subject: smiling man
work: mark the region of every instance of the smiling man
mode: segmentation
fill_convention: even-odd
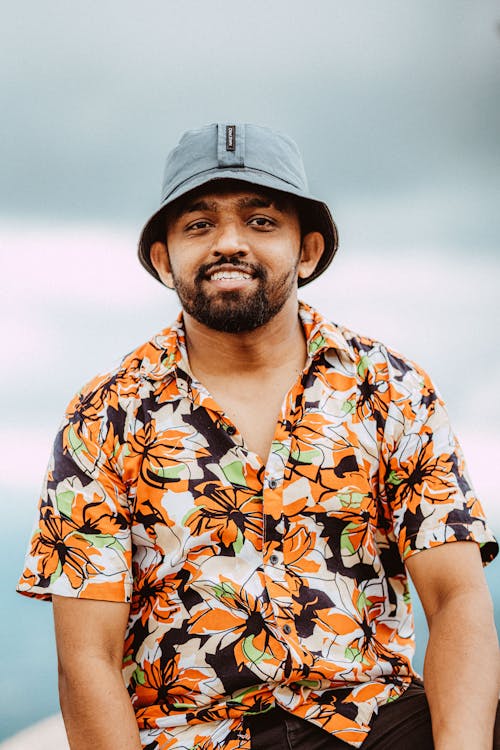
[[[229,333],[247,332],[267,323],[279,312],[295,290],[298,271],[303,278],[311,273],[324,249],[324,241],[320,232],[311,232],[301,238],[300,220],[295,202],[284,194],[251,187],[243,182],[219,179],[213,186],[196,190],[183,199],[178,199],[174,210],[166,211],[166,240],[153,243],[150,253],[151,260],[162,281],[168,286],[175,286],[184,311],[208,328]],[[222,233],[222,246],[214,248],[214,243]]]
[[[474,492],[442,401],[425,371],[383,345],[330,322],[297,299],[297,289],[325,271],[337,250],[337,231],[326,204],[310,195],[297,146],[287,137],[261,126],[219,123],[186,133],[167,159],[161,207],[144,226],[139,245],[139,260],[156,279],[177,292],[183,309],[177,321],[126,357],[114,371],[94,379],[72,400],[55,443],[40,503],[40,515],[19,587],[21,593],[53,602],[59,663],[61,705],[72,750],[217,750],[339,750],[358,747],[368,750],[492,750],[499,685],[498,650],[491,604],[482,569],[499,551]],[[428,619],[429,637],[423,683],[412,667],[414,635],[408,575],[413,579]]]

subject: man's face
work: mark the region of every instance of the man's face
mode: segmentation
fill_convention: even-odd
[[[184,310],[199,322],[213,329],[230,333],[250,331],[265,324],[278,313],[297,287],[297,276],[301,263],[301,235],[298,213],[292,200],[281,200],[281,195],[251,187],[219,187],[196,192],[174,205],[167,217],[167,246],[157,242],[151,248],[151,258],[163,282],[175,288]]]

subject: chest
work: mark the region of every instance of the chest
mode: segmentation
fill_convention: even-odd
[[[373,538],[377,524],[377,461],[366,443],[366,424],[358,439],[352,428],[352,419],[340,409],[328,416],[314,402],[299,411],[285,410],[286,419],[279,421],[266,463],[244,443],[241,433],[231,433],[232,422],[211,410],[208,404],[196,406],[186,398],[175,404],[166,404],[155,413],[148,443],[143,448],[135,491],[133,535],[137,573],[159,564],[163,575],[171,575],[181,567],[186,567],[190,575],[203,582],[225,574],[247,581],[253,578],[272,554],[272,580],[290,568],[300,576],[303,562],[322,580],[329,580],[340,570],[352,576],[359,566],[373,565],[376,555]],[[287,589],[294,582],[282,580]]]
[[[125,472],[137,495],[138,505],[165,509],[171,521],[182,523],[194,506],[210,506],[209,497],[236,511],[240,504],[264,496],[264,506],[267,502],[266,487],[276,488],[269,498],[271,515],[285,515],[297,502],[318,512],[329,513],[344,509],[345,503],[358,503],[375,495],[380,466],[376,422],[368,419],[359,420],[350,398],[346,407],[345,394],[326,389],[318,379],[314,387],[263,389],[261,394],[245,392],[240,396],[232,391],[228,393],[193,394],[169,403],[149,403],[153,408],[146,412],[147,425],[140,430],[139,451],[131,450],[125,462]],[[260,505],[259,514],[266,513],[267,507]]]
[[[228,431],[233,434],[238,433],[245,447],[260,458],[263,464],[266,464],[277,429],[277,424],[282,410],[286,411],[284,400],[290,383],[279,379],[272,382],[256,384],[251,388],[233,386],[229,387],[219,383],[210,383],[210,391],[231,425]]]
[[[247,450],[257,455],[262,465],[266,464],[274,441],[277,437],[278,423],[285,418],[290,400],[301,399],[304,392],[304,379],[303,374],[304,360],[302,356],[289,361],[278,363],[271,369],[245,371],[245,368],[234,368],[226,374],[216,374],[196,368],[192,391],[202,404],[207,404],[228,423],[229,431]]]

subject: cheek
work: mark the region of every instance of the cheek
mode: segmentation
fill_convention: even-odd
[[[285,240],[290,264],[295,265],[300,260],[301,254],[301,236],[300,229],[298,226],[295,230],[291,230]]]
[[[186,257],[178,256],[170,259],[170,265],[172,277],[176,280],[180,280],[186,284],[190,284],[196,277],[199,271],[200,266],[203,262],[203,259],[191,257],[191,256]]]
[[[301,251],[300,238],[295,235],[291,236],[283,243],[279,253],[275,255],[276,261],[278,261],[278,266],[282,273],[283,272],[288,269],[295,269],[297,268],[301,258]]]
[[[200,265],[206,262],[207,254],[207,240],[201,237],[188,239],[180,233],[174,232],[167,232],[167,243],[169,264],[174,275],[188,273],[194,269],[198,269]]]

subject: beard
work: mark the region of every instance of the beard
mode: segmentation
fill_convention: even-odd
[[[201,266],[193,282],[189,283],[179,278],[172,272],[174,286],[184,311],[200,323],[212,329],[227,333],[239,333],[248,332],[266,324],[281,310],[296,286],[298,259],[294,267],[273,280],[270,280],[265,268],[256,264],[250,264],[235,260],[222,259],[219,263]],[[221,291],[216,294],[210,294],[205,291],[203,282],[207,277],[207,273],[220,265],[228,263],[243,270],[250,270],[256,280],[255,288],[251,292],[236,290]]]

